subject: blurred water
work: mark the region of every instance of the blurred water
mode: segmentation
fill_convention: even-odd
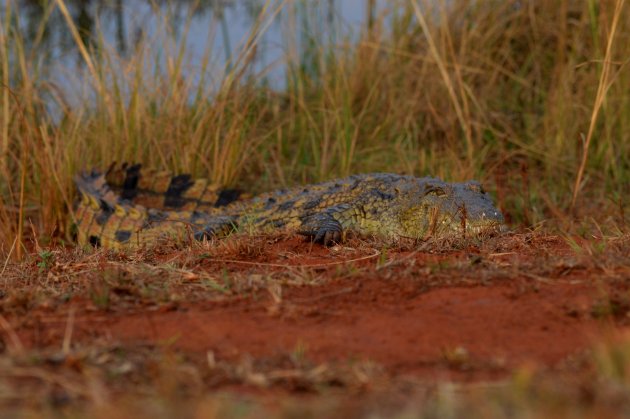
[[[85,0],[66,0],[69,11],[80,31],[83,41],[89,46],[101,45],[123,59],[135,53],[136,46],[145,40],[156,57],[152,71],[167,64],[167,57],[175,57],[183,50],[189,77],[199,77],[204,55],[209,53],[211,67],[207,71],[213,79],[221,76],[234,58],[238,57],[262,10],[266,10],[267,19],[262,22],[264,30],[255,50],[252,64],[248,69],[258,80],[275,87],[282,87],[286,82],[285,56],[290,53],[299,56],[309,48],[311,37],[316,37],[318,45],[335,43],[342,39],[355,39],[361,30],[365,30],[372,18],[382,12],[389,3],[385,0],[211,0],[187,1],[111,0],[107,1]],[[9,6],[19,20],[19,28],[27,46],[32,46],[35,39],[41,36],[40,47],[35,51],[46,74],[39,74],[67,91],[81,84],[84,64],[66,23],[54,2],[30,0],[7,0],[0,8],[3,16]],[[50,13],[44,32],[38,34],[40,23]]]

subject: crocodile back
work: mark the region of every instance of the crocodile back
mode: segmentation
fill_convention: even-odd
[[[247,197],[241,190],[225,188],[204,178],[193,179],[189,174],[181,174],[177,175],[169,171],[142,168],[140,164],[124,164],[112,164],[105,174],[105,181],[122,200],[126,200],[130,203],[146,207],[167,210],[194,211],[207,211],[213,208],[224,206]]]

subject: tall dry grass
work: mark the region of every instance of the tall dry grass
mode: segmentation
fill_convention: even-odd
[[[278,13],[287,13],[286,36],[290,39],[310,18],[308,5],[296,9],[294,2],[266,2],[241,55],[233,58],[227,72],[213,71],[212,50],[204,53],[201,65],[192,68],[186,60],[187,24],[179,39],[169,29],[169,14],[156,7],[165,25],[157,37],[142,39],[130,55],[121,56],[97,34],[93,45],[86,45],[63,0],[49,3],[34,41],[27,44],[18,26],[18,2],[8,0],[0,26],[0,235],[3,252],[20,256],[27,240],[61,237],[74,197],[72,175],[85,167],[104,166],[113,161],[132,161],[211,178],[219,183],[258,190],[368,171],[389,171],[438,176],[452,181],[478,177],[496,194],[500,205],[514,224],[531,225],[550,218],[567,219],[574,200],[576,217],[593,216],[599,222],[611,217],[623,227],[628,200],[630,157],[630,76],[626,65],[630,52],[630,13],[621,0],[558,1],[526,0],[392,2],[388,9],[361,29],[359,41],[340,39],[332,45],[315,36],[307,48],[295,49],[288,43],[285,59],[287,88],[278,92],[261,83],[265,74],[252,74],[252,65],[260,39]],[[45,27],[54,13],[61,13],[83,61],[83,74],[69,93],[48,77],[50,61],[43,60]]]

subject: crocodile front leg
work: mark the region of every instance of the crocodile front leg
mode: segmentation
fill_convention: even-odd
[[[301,225],[298,231],[299,234],[310,237],[313,241],[327,246],[333,244],[342,242],[345,237],[345,229],[352,224],[355,217],[352,205],[346,204],[341,204],[326,209],[322,212],[320,212],[306,216],[301,221]]]
[[[302,223],[297,233],[309,237],[310,237],[312,241],[328,246],[342,241],[343,232],[343,228],[340,222],[335,219],[330,213],[325,212],[323,213],[318,213],[305,218]]]
[[[235,231],[237,227],[237,224],[235,218],[230,216],[213,216],[203,221],[203,224],[199,222],[195,222],[194,232],[193,237],[197,240],[210,239],[216,237],[224,237]]]

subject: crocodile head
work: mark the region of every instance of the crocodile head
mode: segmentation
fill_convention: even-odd
[[[499,210],[495,207],[489,194],[485,192],[480,183],[473,181],[462,183],[446,183],[436,179],[421,182],[420,194],[414,199],[414,203],[401,214],[400,220],[404,236],[417,238],[440,237],[467,237],[489,235],[498,233],[507,230],[503,216]]]

